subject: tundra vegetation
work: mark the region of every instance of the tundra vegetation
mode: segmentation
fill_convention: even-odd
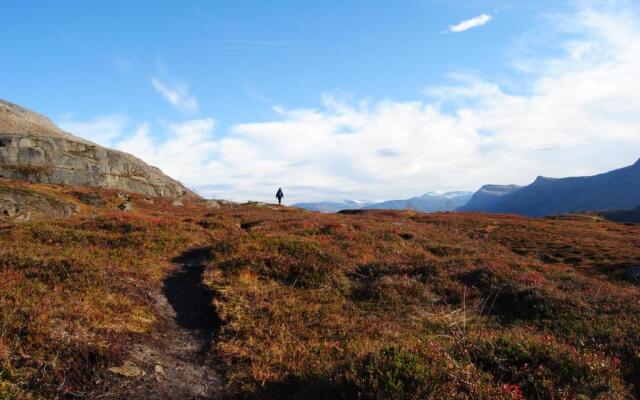
[[[359,211],[346,214],[320,214],[293,208],[254,204],[209,208],[204,202],[190,201],[176,208],[170,200],[154,199],[153,203],[133,194],[134,211],[119,212],[116,192],[0,180],[1,185],[33,191],[76,205],[79,212],[65,219],[34,218],[19,222],[7,219],[0,223],[0,399],[48,398],[94,396],[128,378],[114,376],[108,368],[124,363],[132,344],[153,341],[162,334],[163,322],[154,312],[155,295],[173,267],[170,260],[190,249],[205,247],[211,250],[202,278],[221,322],[202,362],[221,372],[226,385],[226,396],[242,398],[307,399],[581,399],[623,399],[640,397],[640,284],[624,272],[640,264],[640,226],[617,224],[589,215],[542,219],[469,213],[422,214],[410,211]]]

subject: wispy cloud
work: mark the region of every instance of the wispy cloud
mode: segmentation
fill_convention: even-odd
[[[155,90],[160,94],[179,111],[194,112],[198,110],[198,102],[196,98],[189,93],[189,88],[187,84],[183,82],[168,83],[156,78],[152,78],[151,83]]]
[[[460,22],[460,23],[450,26],[448,32],[455,33],[463,32],[473,28],[479,27],[484,25],[491,21],[493,17],[488,14],[482,14],[476,17],[466,20]]]

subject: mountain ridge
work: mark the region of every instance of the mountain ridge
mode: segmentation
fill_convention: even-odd
[[[401,200],[391,200],[372,204],[363,208],[368,209],[384,209],[395,210],[412,209],[418,211],[428,212],[451,211],[455,211],[457,208],[466,204],[473,194],[472,192],[461,191],[447,192],[442,193],[431,191],[423,195]]]
[[[391,200],[380,202],[376,202],[346,199],[341,201],[309,202],[303,202],[292,204],[294,206],[314,211],[327,212],[337,212],[343,210],[372,209],[384,209],[393,210],[412,209],[425,212],[452,211],[464,204],[471,196],[473,192],[460,191],[446,192],[430,191],[420,196],[415,196],[409,199]]]
[[[485,184],[476,192],[472,196],[466,204],[458,208],[456,211],[478,211],[487,207],[501,200],[503,196],[505,196],[521,188],[521,186],[515,185],[509,185]]]
[[[635,208],[640,201],[640,159],[633,164],[607,172],[590,176],[585,176],[558,178],[551,178],[539,176],[529,185],[510,192],[495,201],[480,207],[470,207],[466,206],[460,211],[476,211],[496,213],[511,213],[529,216],[543,216],[585,211],[626,210]]]

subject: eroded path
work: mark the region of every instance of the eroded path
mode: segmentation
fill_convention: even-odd
[[[202,282],[202,278],[204,270],[203,261],[210,256],[210,250],[206,248],[198,248],[184,253],[173,261],[179,266],[178,270],[165,279],[162,292],[175,314],[174,320],[184,330],[190,331],[200,343],[199,354],[203,356],[207,354],[210,348],[214,333],[220,325],[220,321],[212,304],[213,295]]]
[[[128,356],[128,360],[119,372],[126,383],[118,388],[118,393],[105,394],[102,398],[157,399],[215,399],[222,396],[223,381],[207,357],[215,334],[220,325],[220,321],[211,302],[213,294],[202,284],[203,263],[209,255],[208,248],[198,248],[186,252],[173,260],[175,269],[164,281],[160,292],[153,293],[156,311],[160,321],[160,327],[153,341],[135,344]]]

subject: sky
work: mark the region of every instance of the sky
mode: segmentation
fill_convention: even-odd
[[[538,176],[558,177],[595,174],[632,164],[640,157],[640,4],[633,0],[349,0],[302,1],[298,0],[170,1],[34,1],[4,0],[0,9],[0,97],[46,115],[64,129],[102,145],[130,152],[209,198],[271,201],[278,187],[283,187],[286,202],[354,199],[374,201],[405,198],[433,191],[475,190],[484,184],[529,184]]]

